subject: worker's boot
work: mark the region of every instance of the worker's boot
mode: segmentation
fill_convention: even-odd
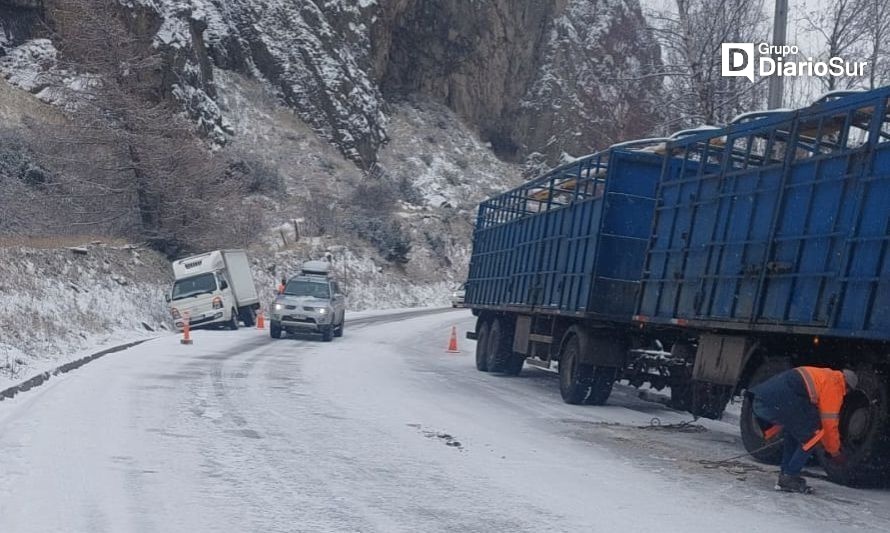
[[[798,475],[791,475],[780,473],[778,480],[775,486],[775,490],[779,491],[805,493],[812,493],[812,488],[808,486],[806,480],[802,477]]]

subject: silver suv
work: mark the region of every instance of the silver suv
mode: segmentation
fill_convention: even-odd
[[[282,333],[313,332],[321,334],[324,341],[329,342],[334,337],[339,337],[343,335],[345,316],[345,294],[336,281],[330,279],[326,262],[314,261],[304,264],[302,274],[290,279],[285,286],[284,292],[276,297],[271,310],[270,332],[272,339],[280,339]]]

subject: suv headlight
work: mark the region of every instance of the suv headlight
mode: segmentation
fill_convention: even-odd
[[[274,303],[273,306],[273,310],[276,311],[280,311],[284,309],[284,305],[280,303]]]
[[[328,313],[329,310],[327,308],[323,308],[323,307],[321,308],[317,308],[317,310],[320,314],[324,314]]]

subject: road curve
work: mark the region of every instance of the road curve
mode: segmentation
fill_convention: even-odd
[[[462,355],[444,353],[452,324],[464,332],[474,324],[466,309],[361,317],[348,322],[344,337],[328,344],[311,337],[276,340],[256,330],[194,332],[195,345],[182,347],[172,335],[105,358],[0,405],[0,531],[492,531],[609,531],[657,528],[672,531],[760,531],[804,531],[827,526],[834,531],[888,526],[886,494],[821,485],[822,499],[775,495],[770,470],[704,469],[697,460],[738,451],[738,442],[730,425],[707,422],[701,434],[640,429],[655,415],[668,424],[688,417],[638,397],[634,390],[619,386],[607,407],[578,407],[560,403],[554,375],[530,368],[519,379],[480,373],[473,368],[472,343],[460,338]]]

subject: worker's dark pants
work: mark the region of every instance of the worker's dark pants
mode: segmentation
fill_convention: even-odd
[[[801,436],[799,430],[795,431],[797,424],[789,424],[783,423],[783,419],[787,420],[779,407],[769,405],[755,396],[753,407],[754,414],[759,418],[784,427],[783,434],[783,455],[781,465],[781,472],[790,475],[799,475],[801,471],[811,456],[813,450],[807,451],[803,450],[803,444],[812,438],[814,431],[805,430],[809,433]]]
[[[797,371],[792,369],[781,373],[751,388],[750,392],[754,395],[753,410],[756,417],[771,424],[781,425],[783,429],[784,448],[781,468],[783,473],[791,475],[798,475],[812,454],[812,448],[809,452],[802,449],[803,444],[811,440],[821,426],[821,421],[818,408],[811,403],[803,379]]]

